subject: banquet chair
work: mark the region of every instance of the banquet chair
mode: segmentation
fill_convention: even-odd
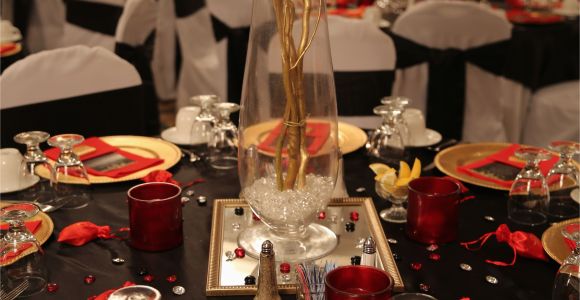
[[[427,127],[438,131],[446,137],[460,139],[473,142],[486,141],[513,141],[519,138],[519,128],[510,128],[522,120],[525,107],[525,94],[516,84],[501,76],[504,67],[512,26],[503,15],[496,13],[487,5],[473,2],[459,1],[424,1],[413,6],[402,14],[393,25],[392,34],[397,50],[397,70],[393,91],[394,95],[412,98],[411,106],[421,109],[426,116]],[[511,121],[515,117],[517,122]]]
[[[371,21],[347,18],[330,15],[328,21],[329,35],[336,91],[338,112],[340,116],[359,116],[372,115],[373,107],[380,105],[380,99],[391,94],[396,58],[396,53],[393,42],[389,36],[384,34]]]
[[[14,147],[13,136],[20,132],[34,130],[46,131],[53,135],[63,133],[77,133],[86,136],[97,136],[130,134],[145,135],[145,123],[144,104],[142,98],[141,79],[133,66],[110,51],[99,47],[92,48],[82,45],[44,51],[31,55],[11,65],[0,77],[0,84],[2,88],[2,100],[0,105],[1,147]]]
[[[522,141],[524,144],[542,147],[547,147],[552,141],[561,140],[579,141],[580,137],[580,81],[571,81],[563,83],[557,84],[546,87],[539,90],[533,94],[530,104],[529,112],[526,118]]]

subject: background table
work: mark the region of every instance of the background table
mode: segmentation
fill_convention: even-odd
[[[88,207],[75,211],[60,210],[50,214],[56,226],[53,235],[45,244],[47,262],[50,272],[50,281],[59,284],[59,290],[52,294],[44,292],[28,299],[85,299],[109,289],[121,286],[126,281],[151,285],[159,289],[165,299],[206,299],[205,290],[213,198],[236,198],[239,192],[239,185],[236,171],[217,173],[201,165],[192,165],[184,161],[171,169],[176,179],[183,182],[202,177],[208,181],[193,187],[197,195],[206,195],[209,200],[207,206],[199,206],[193,201],[184,207],[184,245],[173,250],[157,253],[144,252],[130,248],[123,240],[111,240],[93,241],[81,247],[70,246],[56,242],[59,232],[66,226],[79,221],[90,221],[100,225],[110,225],[113,230],[128,226],[128,212],[125,193],[139,181],[92,186],[92,201]],[[439,299],[459,299],[464,296],[474,299],[550,299],[553,280],[558,267],[554,261],[538,261],[519,257],[514,267],[500,267],[485,263],[484,259],[511,261],[512,250],[505,244],[498,244],[492,237],[480,251],[472,252],[464,249],[457,242],[442,245],[434,252],[442,255],[439,261],[431,261],[425,245],[409,240],[404,233],[404,225],[381,222],[387,237],[397,239],[399,243],[389,246],[401,258],[397,263],[407,291],[419,291],[419,284],[424,283],[430,286],[430,293]],[[506,222],[506,208],[507,192],[469,186],[475,198],[462,204],[460,211],[459,241],[470,241],[496,229],[499,224]],[[351,196],[371,196],[378,211],[389,205],[375,195],[372,170],[368,169],[369,159],[361,150],[344,156],[345,183]],[[422,158],[425,166],[433,157],[433,153],[427,150],[411,151]],[[173,295],[170,290],[175,284],[186,287],[186,294],[180,297]],[[138,273],[144,267],[154,278],[153,282],[147,284]],[[97,280],[91,285],[86,285],[82,279],[91,273]],[[496,286],[485,281],[486,274],[494,276],[500,281]],[[122,265],[114,265],[110,259],[117,256],[128,260]],[[473,271],[467,273],[459,268],[459,263],[467,263],[473,267]],[[413,262],[422,263],[422,269],[414,272],[409,265]],[[165,278],[170,275],[177,275],[177,283],[168,283]],[[547,225],[532,230],[539,238]],[[483,219],[485,215],[493,216],[496,221],[491,223]],[[515,226],[507,222],[512,230],[530,230]],[[225,299],[251,299],[251,297],[233,297],[219,297]],[[15,195],[5,194],[2,199],[14,199]],[[356,192],[357,187],[366,187],[366,192]],[[294,295],[285,295],[283,299],[294,299]]]

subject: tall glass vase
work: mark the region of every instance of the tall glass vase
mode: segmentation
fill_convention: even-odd
[[[328,228],[312,223],[318,212],[324,209],[330,200],[337,176],[339,154],[336,99],[325,8],[325,0],[254,0],[252,20],[241,102],[239,134],[239,174],[242,190],[241,196],[247,200],[254,213],[262,220],[263,224],[246,229],[239,235],[239,243],[250,256],[258,257],[263,240],[269,240],[276,246],[276,260],[291,261],[309,260],[323,257],[337,246],[337,236]]]

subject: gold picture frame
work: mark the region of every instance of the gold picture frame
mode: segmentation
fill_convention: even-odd
[[[261,222],[253,220],[251,209],[245,200],[239,199],[215,199],[213,209],[206,289],[206,296],[254,295],[256,291],[256,285],[244,285],[243,278],[248,275],[257,275],[257,260],[248,256],[228,261],[225,254],[228,250],[233,252],[237,245],[237,235],[247,226],[251,226]],[[377,213],[371,198],[347,198],[333,199],[325,211],[326,219],[318,222],[326,225],[339,235],[339,245],[332,253],[316,262],[333,261],[338,265],[350,264],[350,257],[362,253],[362,241],[370,234],[374,239],[377,245],[377,266],[386,271],[394,278],[394,291],[399,292],[404,290],[403,282],[389,246]],[[282,275],[278,273],[278,291],[283,294],[295,294],[296,286],[292,281],[284,282]],[[358,211],[359,219],[355,222],[356,228],[353,232],[347,232],[344,225],[352,220],[348,218],[353,211]],[[243,215],[235,215],[234,210],[240,206],[244,211]]]

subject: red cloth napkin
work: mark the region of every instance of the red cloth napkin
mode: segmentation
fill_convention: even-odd
[[[564,230],[570,233],[574,232],[579,230],[580,224],[576,223],[572,224],[570,224],[565,227]],[[563,237],[565,242],[571,250],[574,250],[576,247],[576,243],[572,240],[569,239],[565,237]]]
[[[29,221],[25,222],[25,225],[28,230],[32,233],[34,234],[39,229],[42,222],[42,220],[37,220],[33,221]],[[9,226],[9,225],[5,223],[0,225],[0,230],[8,230]]]
[[[336,15],[351,18],[362,18],[364,14],[366,7],[367,6],[359,6],[361,7],[351,8],[341,8],[329,9],[328,12],[329,15]]]
[[[128,286],[132,286],[136,284],[130,281],[126,281],[121,287],[107,290],[96,296],[92,296],[87,299],[88,300],[107,300],[112,293],[121,288],[127,287]]]
[[[322,147],[325,143],[330,133],[330,126],[328,123],[316,122],[307,122],[306,126],[307,150],[311,156],[312,155],[316,154]],[[273,129],[268,135],[265,140],[258,145],[258,149],[272,153],[275,153],[276,149],[276,143],[282,129],[282,123],[281,123]],[[286,148],[285,146],[282,153],[286,153]]]
[[[8,43],[0,45],[0,55],[6,54],[7,53],[16,49],[17,45],[18,44],[12,43]]]
[[[531,24],[548,24],[561,22],[563,21],[563,17],[559,15],[546,13],[532,12],[520,9],[514,9],[506,11],[506,16],[508,20],[514,23]]]
[[[113,178],[119,178],[133,173],[159,164],[163,162],[163,159],[153,158],[147,158],[127,152],[108,144],[97,137],[91,137],[75,147],[75,151],[81,150],[80,158],[85,164],[88,173],[92,175],[101,176],[105,176]],[[128,160],[119,167],[108,168],[103,171],[96,170],[90,166],[94,161],[89,160],[109,155],[114,153],[117,154]],[[46,156],[52,160],[56,160],[60,154],[60,149],[56,148],[52,148],[45,151]]]
[[[29,244],[23,244],[19,249],[18,247],[17,251],[10,252],[6,254],[2,257],[0,257],[0,264],[4,264],[7,260],[8,261],[21,254],[22,252],[31,247],[31,245]],[[36,221],[31,221],[25,222],[25,226],[30,232],[34,234],[39,229],[42,222],[42,220],[34,220]],[[1,224],[0,226],[0,230],[7,230],[9,225],[7,224]]]
[[[510,188],[514,180],[504,180],[488,176],[477,171],[476,169],[493,163],[502,163],[520,169],[524,167],[525,163],[515,158],[514,154],[516,150],[522,147],[516,143],[506,148],[479,160],[469,164],[457,167],[458,171],[473,177],[491,182],[509,188]],[[549,160],[543,161],[538,165],[545,177],[550,169],[559,159],[557,155],[553,155]]]
[[[85,221],[81,222],[77,222],[65,227],[60,233],[58,238],[58,242],[60,242],[75,246],[81,246],[97,238],[106,239],[117,238],[122,239],[111,232],[110,226],[107,225],[103,226],[99,226],[91,222]],[[128,231],[128,228],[122,228],[118,231]]]

